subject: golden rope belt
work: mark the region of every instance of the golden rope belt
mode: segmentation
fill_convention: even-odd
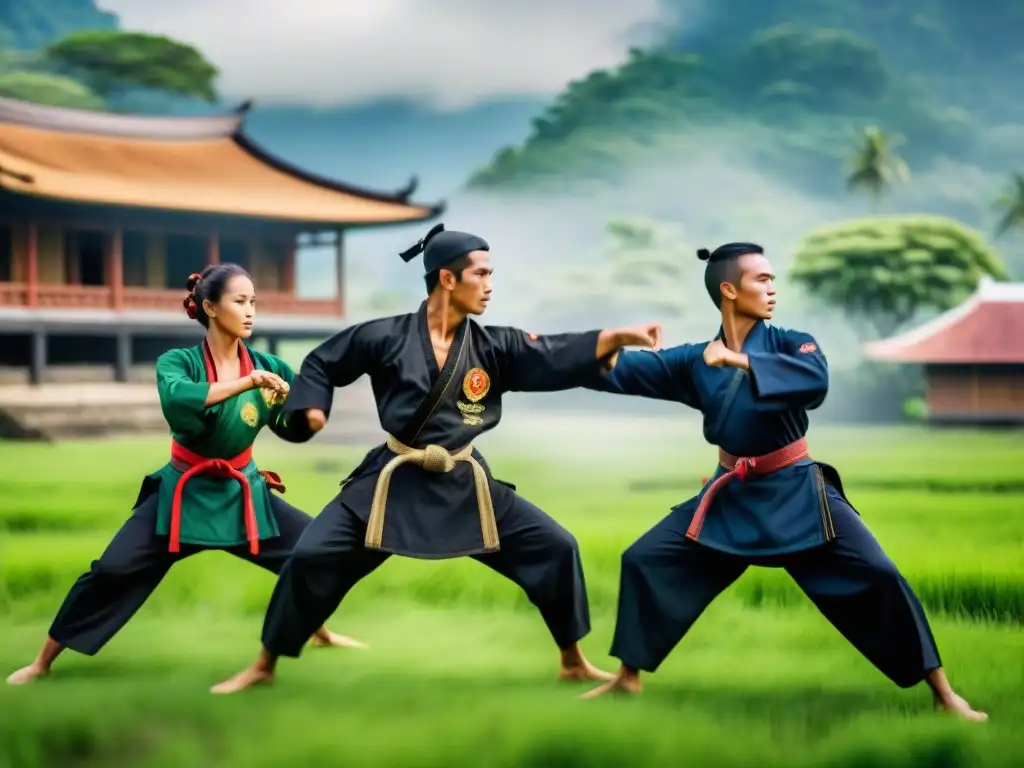
[[[484,547],[488,551],[499,549],[499,540],[494,510],[487,476],[483,466],[472,456],[472,445],[468,445],[456,451],[450,452],[441,446],[431,445],[418,449],[405,445],[389,434],[386,443],[389,450],[396,454],[380,471],[373,496],[365,541],[367,547],[380,548],[382,542],[386,504],[392,475],[397,467],[407,463],[411,463],[427,471],[437,473],[447,473],[452,471],[458,462],[464,462],[472,466]]]

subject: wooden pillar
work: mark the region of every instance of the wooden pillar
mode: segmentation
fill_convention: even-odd
[[[933,419],[936,412],[935,405],[936,401],[935,386],[935,369],[931,366],[925,365],[923,370],[924,384],[924,398],[927,410],[929,421]]]
[[[336,231],[336,272],[338,312],[341,316],[345,316],[345,271],[344,264],[345,260],[344,237],[344,230],[340,229]]]
[[[286,249],[284,256],[283,282],[282,289],[293,297],[296,295],[295,286],[295,282],[297,251],[297,243],[295,238],[293,238]]]
[[[47,338],[44,330],[40,329],[35,329],[32,334],[32,338],[30,364],[30,382],[35,385],[41,384],[43,379],[48,357],[47,348]]]
[[[215,265],[220,263],[220,242],[218,233],[212,232],[208,235],[207,252],[208,252],[207,261],[209,265]]]
[[[79,232],[69,229],[65,231],[64,251],[65,259],[66,281],[70,285],[81,285],[81,266],[79,252]]]
[[[30,308],[38,305],[38,280],[39,276],[38,265],[38,224],[34,221],[29,221],[27,236],[27,263],[26,278],[27,290],[26,303]]]
[[[969,366],[968,370],[970,378],[970,400],[971,412],[975,414],[980,413],[982,405],[981,390],[981,384],[978,366]]]
[[[123,232],[121,228],[117,228],[110,234],[108,242],[108,283],[111,289],[111,303],[114,310],[119,311],[123,309],[124,303],[124,273],[123,250]]]
[[[116,341],[115,380],[121,383],[129,381],[129,374],[132,362],[131,347],[132,337],[127,329],[123,328],[118,330]]]

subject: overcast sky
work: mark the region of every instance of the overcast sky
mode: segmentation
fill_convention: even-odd
[[[219,90],[228,101],[254,97],[263,105],[286,103],[319,106],[352,105],[389,97],[406,97],[442,109],[459,109],[493,97],[544,96],[557,93],[567,82],[596,68],[618,64],[631,44],[650,41],[668,19],[660,0],[98,0],[99,7],[119,14],[123,29],[165,34],[197,46],[220,68]]]

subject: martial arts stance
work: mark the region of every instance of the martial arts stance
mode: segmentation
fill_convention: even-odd
[[[661,327],[650,325],[617,330],[537,336],[509,327],[482,327],[467,316],[483,314],[492,290],[488,243],[476,236],[436,227],[401,257],[408,261],[423,252],[428,298],[416,312],[354,325],[329,339],[305,358],[287,401],[285,435],[297,441],[307,440],[326,423],[335,387],[345,387],[366,373],[371,380],[381,424],[388,434],[386,442],[372,449],[305,533],[281,573],[266,615],[259,658],[254,664],[212,690],[228,694],[272,679],[278,657],[298,657],[307,634],[330,616],[350,589],[393,554],[424,559],[470,556],[519,585],[539,611],[561,653],[561,680],[606,680],[612,676],[590,665],[577,644],[590,630],[589,609],[578,546],[572,535],[537,507],[516,494],[514,486],[496,480],[471,442],[500,422],[503,393],[514,391],[556,391],[577,387],[599,375],[602,358],[627,345],[658,347]]]
[[[831,623],[878,669],[899,686],[908,688],[926,679],[939,706],[972,721],[986,718],[950,689],[924,611],[913,591],[848,502],[836,469],[808,457],[808,411],[821,406],[830,384],[826,359],[816,340],[806,333],[769,326],[775,303],[774,274],[760,246],[736,243],[697,252],[708,263],[705,274],[706,289],[722,313],[719,334],[709,343],[687,344],[657,352],[621,352],[610,360],[611,369],[593,388],[608,392],[679,402],[703,413],[705,440],[719,447],[719,467],[697,496],[674,508],[669,515],[640,538],[623,554],[617,625],[611,653],[623,663],[617,677],[583,697],[614,691],[640,692],[640,670],[654,672],[713,599],[735,581],[749,565],[783,566]]]
[[[10,684],[22,684],[48,674],[52,663],[65,647],[87,655],[95,655],[137,612],[174,563],[202,550],[221,549],[277,574],[312,518],[269,491],[285,491],[276,474],[258,471],[252,457],[252,445],[264,425],[277,432],[282,403],[294,374],[283,360],[247,348],[240,340],[251,336],[256,300],[252,279],[238,264],[207,266],[201,275],[190,275],[184,306],[188,314],[209,330],[200,346],[165,352],[156,362],[157,386],[163,413],[172,434],[170,462],[144,479],[132,513],[102,554],[71,588],[35,661],[7,678]],[[317,645],[360,647],[360,643],[314,626],[311,641]]]

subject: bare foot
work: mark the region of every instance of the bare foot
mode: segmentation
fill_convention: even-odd
[[[257,685],[274,683],[274,673],[258,662],[223,682],[211,687],[210,692],[214,694],[229,694],[242,691]]]
[[[37,679],[49,675],[50,671],[49,667],[44,667],[37,664],[31,664],[12,673],[5,681],[11,685],[25,685]]]
[[[588,661],[584,659],[580,662],[571,664],[562,664],[559,674],[559,681],[564,682],[599,681],[605,681],[612,680],[616,675],[597,668]]]
[[[578,642],[562,649],[560,653],[560,665],[559,680],[564,682],[597,681],[609,680],[615,676],[595,667],[586,658]]]
[[[368,645],[349,637],[336,634],[326,629],[321,629],[310,638],[309,645],[312,647],[336,647],[365,649],[369,647]]]
[[[937,698],[936,703],[937,707],[970,722],[984,722],[988,720],[988,716],[986,713],[974,710],[965,699],[955,693],[951,693],[941,699]]]
[[[627,674],[620,672],[602,685],[583,694],[578,698],[583,699],[591,699],[605,694],[636,695],[642,692],[642,683],[637,675]]]

